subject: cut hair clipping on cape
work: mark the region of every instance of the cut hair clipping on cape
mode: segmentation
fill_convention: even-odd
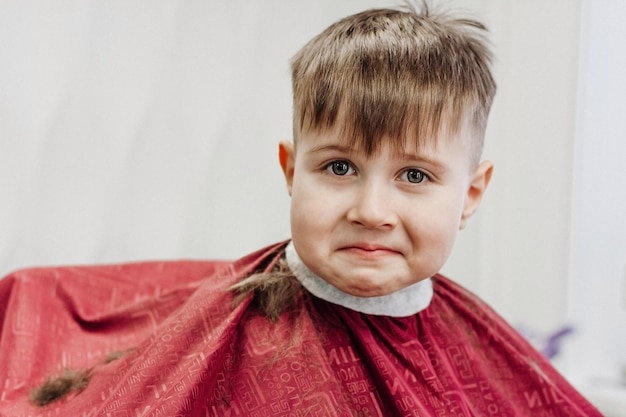
[[[30,402],[36,406],[43,407],[64,397],[73,392],[79,393],[86,388],[90,381],[93,367],[88,369],[65,369],[61,375],[48,377],[44,383],[30,391],[29,396]],[[120,358],[133,351],[134,347],[129,349],[114,351],[109,353],[100,364],[108,364]]]
[[[32,390],[29,395],[30,401],[35,405],[41,407],[45,406],[60,399],[73,392],[81,392],[88,384],[91,377],[91,369],[85,370],[66,369],[62,374],[56,377],[50,377],[40,386]]]

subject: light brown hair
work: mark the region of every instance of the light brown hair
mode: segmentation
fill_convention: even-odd
[[[490,69],[491,53],[484,37],[486,30],[482,24],[473,20],[454,18],[444,13],[431,13],[425,3],[419,11],[410,7],[405,10],[379,9],[365,11],[339,20],[310,41],[294,56],[291,63],[293,91],[294,129],[294,142],[303,133],[310,131],[322,132],[335,127],[340,119],[341,136],[348,144],[364,151],[369,155],[378,152],[385,144],[396,150],[403,149],[408,138],[415,138],[419,145],[435,139],[444,128],[450,135],[469,125],[473,158],[476,162],[480,156],[487,119],[496,88]]]

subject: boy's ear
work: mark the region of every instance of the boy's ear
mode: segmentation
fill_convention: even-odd
[[[484,161],[479,164],[474,173],[468,188],[460,223],[459,229],[463,229],[466,227],[468,219],[472,216],[477,209],[480,203],[490,181],[493,171],[493,163],[489,161]]]
[[[289,195],[291,195],[294,173],[295,157],[295,153],[293,143],[284,141],[280,141],[279,144],[279,161],[283,172],[285,177],[286,182]]]

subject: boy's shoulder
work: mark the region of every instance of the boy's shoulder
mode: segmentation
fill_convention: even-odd
[[[150,299],[157,304],[164,296],[171,297],[175,294],[182,302],[198,287],[205,284],[217,288],[226,289],[232,279],[248,270],[252,271],[264,268],[271,255],[280,251],[284,243],[279,243],[256,251],[237,260],[215,259],[181,259],[125,262],[102,264],[87,264],[42,266],[18,269],[0,279],[0,305],[5,306],[4,314],[10,309],[10,305],[28,305],[37,306],[38,302],[46,304],[60,302],[81,305],[90,310],[100,307],[130,303]]]
[[[442,274],[437,274],[432,277],[434,297],[431,305],[438,316],[449,316],[450,320],[456,317],[461,317],[469,322],[476,324],[480,324],[486,328],[497,326],[512,332],[517,335],[517,333],[507,321],[484,300],[480,296],[456,281]]]

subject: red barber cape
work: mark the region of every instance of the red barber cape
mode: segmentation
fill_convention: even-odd
[[[275,416],[533,416],[597,416],[601,415],[562,378],[547,361],[478,298],[440,275],[433,278],[434,294],[430,307],[412,317],[394,318],[362,314],[308,295],[301,299],[296,310],[284,313],[275,324],[253,310],[249,299],[232,308],[230,286],[252,272],[264,269],[283,253],[284,244],[278,244],[234,262],[167,262],[98,266],[41,268],[16,272],[0,281],[0,415],[9,417],[88,416],[134,417],[145,416]],[[42,408],[29,403],[29,391],[65,369],[90,369],[91,380],[86,387]],[[119,359],[109,362],[104,359],[113,351],[125,352]]]

